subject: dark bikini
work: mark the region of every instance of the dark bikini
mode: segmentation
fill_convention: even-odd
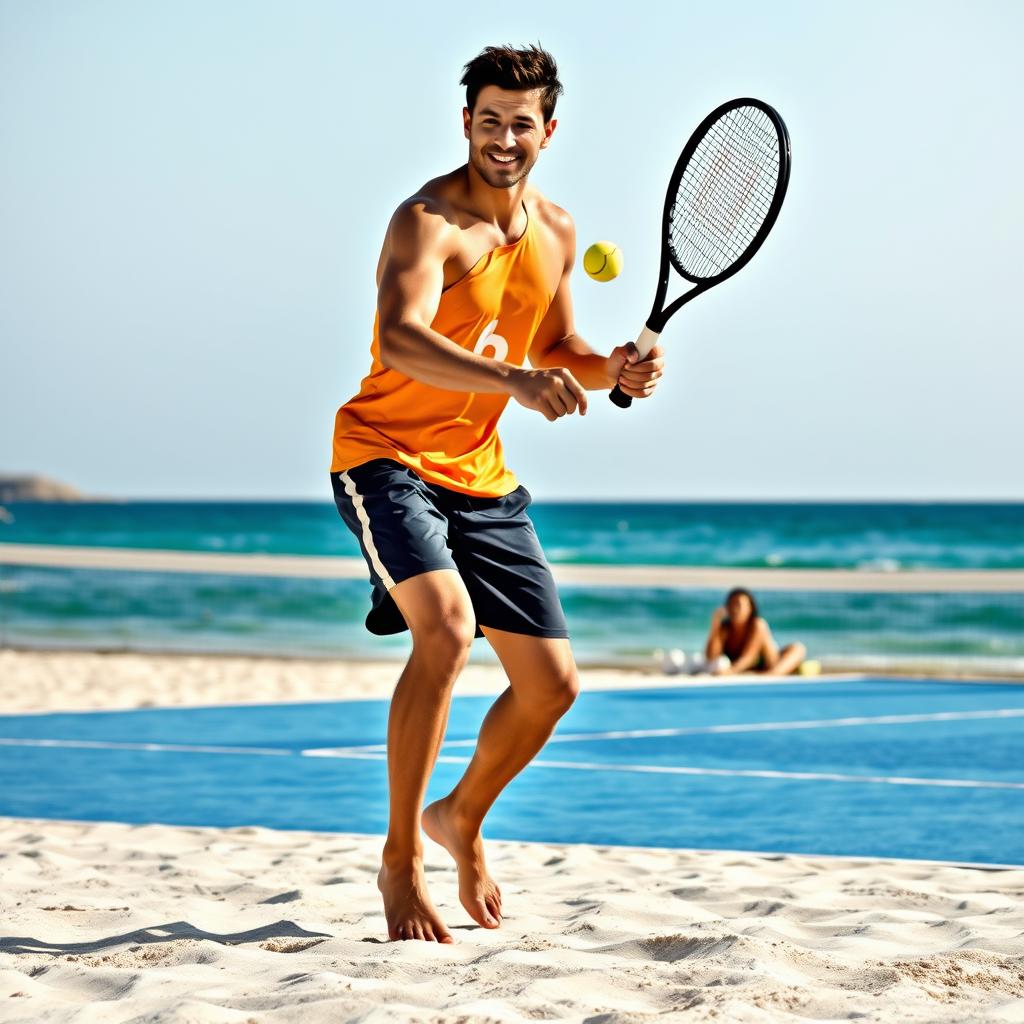
[[[753,629],[756,623],[756,617],[752,617],[748,625],[746,633],[739,644],[733,646],[731,650],[723,643],[723,651],[729,657],[730,661],[734,661],[741,655],[744,648],[749,637],[749,631]],[[757,663],[752,667],[756,671],[763,670],[767,668],[763,652],[763,650],[759,655]],[[730,630],[730,619],[724,619],[721,626],[726,630]]]

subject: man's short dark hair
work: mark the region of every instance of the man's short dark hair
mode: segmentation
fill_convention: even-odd
[[[549,122],[553,115],[558,96],[562,94],[563,88],[557,76],[557,65],[551,54],[538,45],[531,44],[519,49],[508,46],[488,46],[466,64],[460,83],[466,86],[466,105],[472,114],[479,93],[486,85],[494,85],[506,90],[529,90],[539,88],[543,90],[540,100],[544,123]]]

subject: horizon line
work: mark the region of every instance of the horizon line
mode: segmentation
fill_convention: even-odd
[[[1024,495],[1016,496],[807,496],[733,497],[723,496],[619,496],[533,497],[534,503],[611,504],[841,504],[1024,504]],[[178,495],[142,496],[81,495],[73,498],[28,499],[0,501],[0,505],[39,504],[102,504],[160,502],[203,503],[256,503],[273,504],[296,503],[332,503],[331,497],[293,496],[258,497],[254,496],[182,496]]]

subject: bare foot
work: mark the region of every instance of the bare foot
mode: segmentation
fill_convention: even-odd
[[[382,863],[377,879],[377,885],[383,896],[389,939],[393,940],[416,939],[446,943],[455,943],[453,938],[434,907],[428,893],[421,862],[398,868]]]
[[[424,830],[431,839],[447,849],[456,862],[459,881],[460,901],[472,918],[484,927],[493,928],[499,927],[501,922],[501,890],[487,872],[482,839],[479,828],[460,822],[447,802],[447,798],[443,798],[428,805],[422,812],[421,823]]]

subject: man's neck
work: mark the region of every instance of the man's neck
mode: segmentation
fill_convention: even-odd
[[[470,163],[466,163],[466,194],[467,204],[482,220],[493,224],[506,233],[511,232],[518,218],[527,184],[526,176],[510,188],[496,188],[488,184]]]

